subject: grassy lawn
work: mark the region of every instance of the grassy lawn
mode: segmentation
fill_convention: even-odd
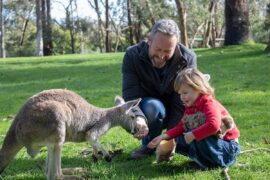
[[[36,93],[46,89],[57,88],[65,88],[75,91],[96,106],[105,107],[113,106],[114,95],[121,94],[121,64],[123,53],[111,54],[71,55],[64,56],[0,59],[0,143],[1,145],[12,118],[27,99]],[[216,91],[216,98],[224,104],[233,116],[241,132],[240,144],[243,150],[262,147],[270,148],[270,65],[270,56],[263,53],[264,46],[258,45],[245,45],[214,49],[200,49],[196,50],[198,58],[198,66],[201,71],[211,74],[211,82]],[[128,159],[132,151],[139,146],[140,142],[120,128],[116,127],[110,130],[101,140],[107,149],[123,149],[123,153],[114,157],[111,163],[101,160],[94,163],[90,155],[84,156],[80,154],[83,149],[91,149],[87,143],[66,143],[63,148],[62,167],[83,167],[88,169],[83,176],[87,179],[167,179],[222,179],[221,169],[216,169],[205,171],[195,169],[189,164],[190,160],[177,154],[172,162],[166,163],[156,163],[154,156],[140,161],[132,161]],[[241,154],[236,164],[230,168],[229,173],[232,179],[269,179],[270,173],[270,154],[266,152],[256,152],[249,154]],[[5,180],[22,179],[45,179],[44,167],[47,149],[43,148],[41,152],[35,159],[31,159],[23,149],[17,155],[15,159],[6,169],[0,178]]]

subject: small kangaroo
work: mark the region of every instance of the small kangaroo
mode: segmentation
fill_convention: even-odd
[[[22,147],[25,147],[29,155],[34,158],[42,146],[47,146],[48,152],[46,163],[46,174],[48,180],[61,179],[76,179],[80,176],[63,175],[61,167],[61,150],[65,141],[78,142],[88,141],[93,147],[93,155],[97,157],[99,149],[106,160],[111,160],[111,156],[102,146],[98,141],[99,137],[109,130],[111,127],[119,125],[132,134],[141,133],[148,134],[148,126],[142,117],[137,119],[132,110],[138,106],[140,99],[125,102],[120,96],[116,96],[115,101],[117,106],[109,108],[101,108],[93,106],[80,96],[72,91],[63,89],[53,89],[43,91],[29,98],[20,110],[14,119],[7,133],[0,151],[0,175]]]

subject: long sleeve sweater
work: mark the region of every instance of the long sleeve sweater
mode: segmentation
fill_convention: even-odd
[[[183,134],[183,133],[191,130],[196,140],[199,141],[212,135],[217,134],[221,127],[221,118],[229,115],[229,114],[225,107],[215,99],[211,96],[205,95],[200,95],[192,106],[185,108],[184,116],[178,124],[178,125],[171,129],[165,133],[171,137],[169,138],[175,138]],[[223,138],[225,140],[230,140],[238,138],[241,135],[236,125],[234,128],[226,132]],[[194,129],[190,129],[190,124],[193,125],[199,123],[200,125]],[[190,120],[194,122],[187,122]]]

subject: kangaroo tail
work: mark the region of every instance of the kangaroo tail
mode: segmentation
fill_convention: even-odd
[[[21,143],[19,143],[16,137],[16,124],[14,121],[16,120],[14,120],[6,135],[5,139],[4,139],[2,147],[0,151],[0,175],[8,165],[13,159],[17,153],[23,146]]]

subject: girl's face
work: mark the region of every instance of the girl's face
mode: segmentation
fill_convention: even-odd
[[[200,95],[199,91],[198,91],[186,84],[182,84],[178,93],[180,93],[180,97],[185,106],[188,107],[192,106],[196,100],[199,96]]]

